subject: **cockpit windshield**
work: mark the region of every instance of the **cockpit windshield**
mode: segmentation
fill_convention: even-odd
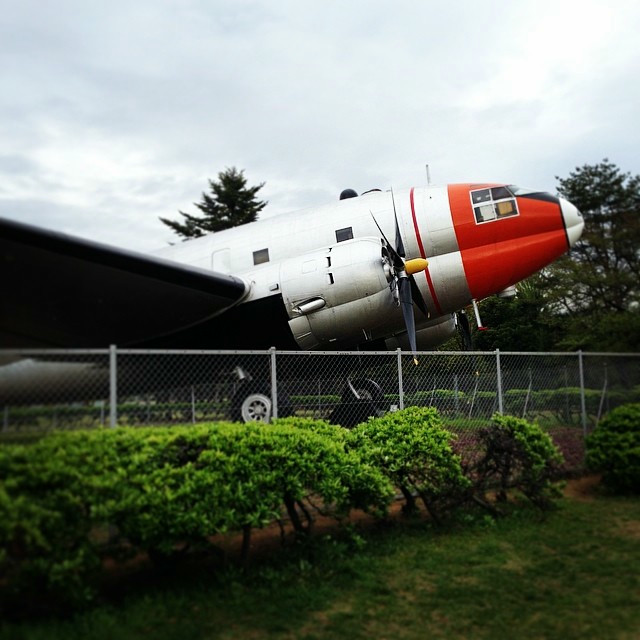
[[[519,187],[515,185],[510,185],[506,188],[515,196],[524,196],[533,194],[540,193],[540,189],[534,190],[535,189],[525,188]]]
[[[519,214],[517,203],[513,189],[518,187],[506,186],[500,186],[498,187],[487,188],[469,191],[476,221],[479,224],[517,215]]]

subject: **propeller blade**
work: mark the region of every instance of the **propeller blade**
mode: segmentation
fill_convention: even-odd
[[[423,314],[428,318],[431,316],[429,312],[425,301],[422,295],[413,275],[410,275],[409,278],[413,300]]]
[[[402,277],[398,279],[399,293],[399,297],[408,338],[411,351],[413,355],[414,363],[418,365],[417,355],[416,334],[410,280],[406,277]]]
[[[372,212],[370,213],[386,245],[387,250],[393,263],[398,290],[398,298],[401,308],[410,346],[415,364],[418,365],[415,321],[413,306],[413,299],[415,295],[416,303],[423,313],[428,317],[428,311],[418,286],[411,274],[407,275],[403,258],[405,252],[400,233],[396,211],[392,192],[396,231],[396,244],[398,251],[390,244]],[[413,260],[416,272],[426,269],[427,264],[426,260]]]
[[[404,269],[404,262],[402,258],[396,251],[390,243],[381,228],[372,212],[370,211],[372,217],[384,240],[395,269]]]
[[[402,258],[406,257],[406,254],[402,239],[401,233],[400,232],[397,214],[393,190],[391,187],[391,192],[393,207],[395,223],[395,233],[396,251]]]

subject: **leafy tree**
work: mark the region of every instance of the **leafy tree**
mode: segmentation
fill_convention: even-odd
[[[587,312],[626,312],[640,302],[640,186],[640,177],[625,173],[605,158],[601,163],[576,168],[567,178],[559,178],[559,194],[573,203],[581,211],[585,221],[585,227],[582,237],[574,246],[569,255],[558,261],[546,272],[549,298],[557,305],[558,309],[571,314]]]
[[[185,222],[159,218],[163,222],[184,239],[203,236],[207,233],[220,231],[255,221],[260,211],[266,206],[267,202],[257,200],[256,195],[265,183],[251,187],[247,187],[247,181],[242,170],[238,171],[234,166],[218,173],[218,181],[209,180],[210,194],[202,193],[202,202],[193,204],[205,215],[199,217],[179,211]]]
[[[637,312],[640,298],[640,177],[623,172],[614,164],[605,159],[601,163],[576,168],[567,178],[559,179],[559,193],[578,207],[585,219],[585,231],[568,256],[563,257],[543,272],[548,308],[565,320],[565,335],[557,346],[570,349],[582,348],[600,350],[635,350],[639,345],[640,316]]]
[[[528,350],[580,349],[600,351],[634,351],[640,348],[640,176],[632,176],[605,159],[601,163],[576,168],[567,178],[558,178],[558,193],[578,207],[585,219],[585,228],[582,236],[570,252],[539,273],[518,284],[518,297],[514,300],[488,299],[481,304],[482,319],[489,331],[474,333],[474,346],[479,349]]]
[[[474,348],[480,350],[492,350],[497,349],[519,351],[538,351],[553,350],[556,341],[561,335],[556,316],[549,314],[545,308],[545,292],[540,274],[535,274],[517,285],[518,294],[515,298],[505,299],[494,296],[484,301],[480,308],[483,323],[487,329],[482,332],[475,330],[473,334]]]

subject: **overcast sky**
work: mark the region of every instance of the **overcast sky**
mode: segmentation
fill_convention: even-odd
[[[430,164],[433,183],[497,180],[555,192],[557,175],[564,177],[577,166],[608,158],[626,171],[640,174],[640,3],[620,0],[594,1],[380,1],[108,0],[0,0],[0,215],[145,252],[177,240],[158,216],[178,218],[178,209],[193,213],[208,180],[230,165],[243,169],[250,184],[267,182],[260,195],[269,202],[264,217],[335,200],[342,189],[399,188],[426,183],[425,162]]]

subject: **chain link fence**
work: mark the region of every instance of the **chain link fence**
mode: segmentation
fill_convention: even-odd
[[[477,429],[487,424],[495,411],[534,420],[547,429],[563,450],[569,466],[578,466],[582,460],[584,437],[609,410],[623,403],[640,401],[640,354],[585,353],[427,352],[419,354],[418,365],[407,352],[325,352],[132,350],[112,348],[107,350],[0,350],[0,405],[3,435],[37,433],[54,429],[186,423],[227,420],[269,420],[274,417],[295,416],[324,419],[347,428],[376,415],[410,406],[437,407],[446,425],[457,433],[462,446],[473,446]]]

